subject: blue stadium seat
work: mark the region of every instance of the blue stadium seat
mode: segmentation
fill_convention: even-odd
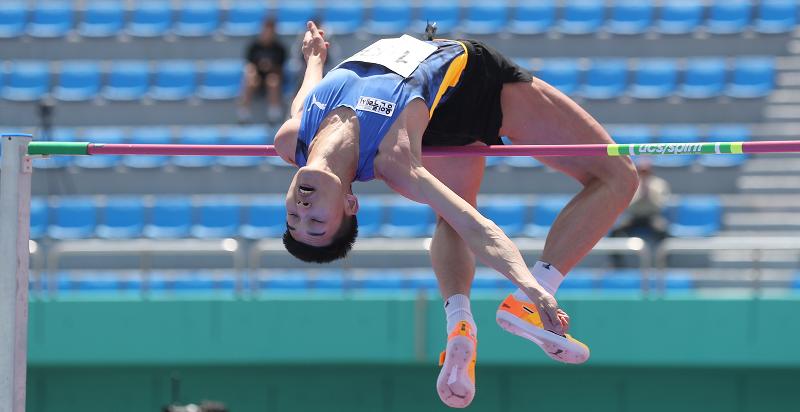
[[[94,38],[114,36],[121,32],[124,22],[124,16],[125,12],[123,3],[118,1],[111,1],[103,0],[99,1],[95,0],[87,3],[82,20],[79,24],[77,29],[79,34],[84,37],[90,37]]]
[[[239,60],[218,60],[207,62],[204,72],[202,80],[197,90],[197,95],[202,98],[208,100],[215,100],[232,99],[238,96],[241,87],[243,68],[243,63]]]
[[[726,80],[726,63],[724,58],[696,58],[688,60],[684,73],[683,81],[678,90],[678,94],[686,98],[691,98],[702,99],[716,97],[722,94]]]
[[[268,130],[264,125],[252,125],[248,126],[237,126],[228,128],[225,144],[236,145],[264,145],[272,143],[273,130]],[[225,156],[217,158],[217,163],[227,167],[256,167],[264,162],[265,157],[251,156]]]
[[[153,99],[167,101],[186,100],[195,92],[196,77],[195,66],[191,61],[177,60],[170,61],[161,61],[156,70],[154,82],[149,92],[149,94]]]
[[[551,196],[549,197],[541,198],[536,201],[533,208],[533,213],[532,220],[526,226],[524,231],[525,235],[535,237],[543,237],[547,235],[553,222],[564,207],[569,201],[571,197],[563,196]]]
[[[191,229],[192,236],[199,238],[222,238],[233,237],[238,234],[241,220],[240,205],[236,199],[215,199],[207,201],[196,207],[198,218],[197,222]]]
[[[172,10],[169,2],[159,1],[144,1],[138,3],[134,8],[126,29],[127,33],[133,36],[140,37],[157,37],[164,36],[168,31],[172,23]]]
[[[672,236],[679,237],[705,237],[715,235],[720,229],[721,223],[722,207],[718,198],[714,196],[707,196],[698,195],[694,196],[683,196],[675,208],[671,223],[669,227],[669,232]]]
[[[754,31],[765,34],[787,33],[792,31],[797,23],[798,6],[796,0],[763,0],[759,2],[756,20],[754,22]]]
[[[437,34],[452,33],[460,21],[460,6],[458,0],[443,0],[434,2],[423,2],[419,13],[419,18],[412,23],[410,31],[419,32],[424,32],[426,21],[435,22],[437,26]]]
[[[221,28],[221,32],[227,36],[253,36],[259,33],[264,18],[266,14],[266,9],[263,2],[256,0],[239,0],[232,3],[226,15],[226,19]]]
[[[642,59],[639,62],[633,77],[634,78],[628,93],[632,97],[640,99],[661,99],[673,94],[676,88],[677,77],[678,71],[675,59]]]
[[[83,135],[86,140],[95,143],[101,143],[116,144],[123,143],[125,139],[125,133],[123,129],[112,127],[97,127],[95,128],[88,128],[83,131]],[[121,160],[121,156],[115,155],[103,155],[101,156],[77,156],[74,161],[74,164],[82,168],[95,169],[102,169],[115,167]]]
[[[208,270],[200,270],[198,271],[168,271],[151,273],[149,277],[148,290],[151,292],[161,293],[165,292],[170,293],[220,293],[231,292],[235,290],[238,279],[234,273]]]
[[[616,34],[640,34],[648,31],[652,23],[653,11],[653,6],[650,0],[627,0],[625,1],[618,1],[613,4],[611,11],[611,16],[607,23],[606,28],[609,32]]]
[[[694,278],[691,273],[691,272],[683,270],[667,270],[657,278],[651,279],[650,287],[655,290],[662,290],[666,293],[685,292],[693,290],[695,286]]]
[[[172,134],[169,128],[165,127],[142,127],[131,130],[130,135],[130,139],[131,143],[140,144],[170,144],[172,141]],[[168,162],[168,157],[159,155],[138,155],[136,156],[123,156],[122,160],[122,164],[127,167],[139,169],[158,168],[166,166]]]
[[[542,65],[535,75],[535,76],[553,86],[562,92],[569,95],[574,94],[577,90],[580,83],[580,71],[578,59],[547,59],[542,61]]]
[[[295,36],[305,32],[307,21],[312,20],[316,15],[316,7],[315,2],[303,0],[296,0],[291,2],[279,2],[276,13],[276,18],[277,24],[276,29],[278,34]]]
[[[258,285],[259,289],[265,289],[269,291],[306,291],[311,285],[310,280],[306,270],[294,269],[284,269],[280,270],[271,270],[266,276],[259,276],[258,281]]]
[[[766,96],[771,93],[774,87],[775,67],[775,62],[774,58],[766,57],[742,57],[737,59],[733,69],[732,80],[726,89],[725,94],[731,97],[738,98],[758,98]]]
[[[326,2],[322,11],[322,23],[325,29],[330,31],[331,34],[338,35],[351,34],[356,32],[360,29],[364,22],[364,12],[365,8],[363,0],[358,0],[345,3],[338,3]]]
[[[429,236],[433,230],[435,215],[428,205],[407,201],[398,201],[398,202],[387,205],[387,223],[381,228],[381,235],[388,237],[420,237]]]
[[[367,291],[398,291],[407,288],[409,285],[408,280],[404,273],[399,270],[383,269],[379,272],[371,271],[362,274],[353,278],[353,285],[355,288]]]
[[[513,168],[526,168],[530,169],[543,167],[543,164],[538,160],[532,157],[526,156],[509,156],[505,157],[502,157],[502,163]]]
[[[609,127],[608,130],[614,141],[619,144],[640,144],[651,143],[653,140],[652,130],[650,126],[642,125],[627,125],[623,126]]]
[[[549,31],[555,21],[555,14],[556,8],[553,0],[528,0],[517,3],[513,8],[511,19],[508,26],[509,33],[517,34],[537,34]]]
[[[50,86],[50,73],[48,64],[44,62],[34,61],[16,61],[11,66],[11,70],[9,71],[1,94],[3,99],[15,101],[33,101],[38,100],[44,96],[49,90]]]
[[[56,274],[56,287],[59,293],[86,293],[137,292],[141,291],[142,285],[141,279],[139,275],[134,273],[121,273],[109,271],[61,271]]]
[[[559,21],[558,28],[560,32],[568,34],[588,34],[597,32],[604,20],[605,5],[603,0],[567,0],[563,5],[561,21]]]
[[[563,280],[559,288],[559,293],[572,292],[580,292],[591,291],[596,288],[597,280],[591,272],[579,269],[573,269]]]
[[[639,270],[633,269],[625,269],[623,270],[617,270],[606,273],[600,278],[600,286],[604,291],[611,292],[638,292],[642,290],[643,283],[642,274]]]
[[[240,227],[240,235],[245,238],[253,240],[259,240],[265,238],[273,238],[281,236],[286,231],[286,213],[285,200],[279,196],[273,196],[269,197],[262,197],[252,200],[249,205],[245,210],[244,218]]]
[[[80,239],[92,237],[95,231],[97,212],[93,199],[89,197],[72,197],[70,198],[59,198],[51,207],[51,216],[52,220],[47,233],[50,238],[59,240],[68,239]]]
[[[32,198],[30,205],[30,239],[39,239],[45,235],[48,225],[48,208],[47,201],[42,198]]]
[[[74,163],[75,156],[50,156],[48,157],[35,157],[33,160],[33,166],[37,169],[57,169],[67,167]],[[76,135],[76,131],[72,128],[66,128],[60,127],[52,130],[52,134],[48,136],[45,132],[41,132],[40,138],[47,141],[68,142],[73,142],[77,140]]]
[[[709,130],[707,136],[707,141],[712,142],[729,142],[750,141],[750,130],[747,126],[737,125],[724,125],[714,127]],[[699,164],[708,167],[734,167],[741,166],[748,158],[748,154],[730,154],[720,155],[704,154],[699,156]]]
[[[359,237],[371,237],[379,235],[382,226],[384,222],[384,213],[385,209],[382,202],[375,200],[365,199],[359,202],[359,209],[357,213]]]
[[[507,25],[509,7],[506,0],[495,0],[490,2],[481,0],[472,0],[466,7],[466,13],[465,18],[460,27],[465,33],[474,34],[493,34],[504,31]]]
[[[706,30],[711,33],[718,34],[728,34],[741,33],[750,25],[751,3],[749,0],[726,0],[724,1],[715,1],[710,6],[710,15],[706,22]]]
[[[100,88],[100,68],[98,63],[91,61],[71,61],[62,63],[60,72],[58,85],[53,90],[53,96],[58,99],[64,101],[84,101],[92,99],[97,96]]]
[[[794,279],[792,283],[792,288],[796,291],[800,291],[800,272],[797,272],[794,277]]]
[[[703,4],[701,0],[669,0],[661,4],[661,11],[660,16],[656,24],[657,31],[663,34],[686,34],[695,31],[701,23],[703,12]]]
[[[336,269],[329,269],[316,272],[310,278],[310,285],[313,290],[318,291],[342,291],[348,287],[343,271]]]
[[[219,128],[212,126],[197,126],[195,127],[187,126],[183,127],[179,135],[178,143],[182,144],[199,145],[211,145],[220,144],[223,132]],[[210,167],[215,163],[216,159],[212,156],[174,156],[171,160],[173,164],[182,167],[188,167],[192,168],[201,167]]]
[[[73,25],[73,10],[71,2],[63,1],[50,1],[46,2],[41,2],[33,9],[31,17],[27,27],[27,34],[33,37],[48,38],[62,37],[69,33]]]
[[[190,228],[193,221],[191,201],[189,197],[164,197],[157,198],[150,210],[149,223],[145,225],[143,232],[145,236],[152,238],[184,238],[189,236],[190,232]]]
[[[18,37],[24,34],[25,26],[27,19],[27,4],[23,1],[5,1],[0,4],[0,38],[13,38]]]
[[[201,0],[194,0],[189,2],[184,2],[178,13],[177,18],[172,30],[175,34],[185,37],[199,37],[212,35],[217,29],[219,25],[220,12],[219,8],[218,1]]]
[[[102,211],[102,216],[96,230],[97,236],[101,238],[114,239],[128,239],[141,237],[145,221],[145,209],[143,200],[139,197],[119,197],[109,199]]]
[[[149,87],[149,83],[150,71],[148,63],[144,61],[120,61],[113,63],[107,77],[106,83],[101,92],[104,99],[115,101],[132,101],[141,99],[146,93]]]
[[[584,82],[580,89],[580,95],[589,99],[609,99],[621,96],[627,86],[628,69],[627,62],[622,59],[597,59],[592,62],[591,66],[586,74]]]
[[[369,20],[366,25],[366,31],[372,34],[379,35],[400,35],[410,27],[412,9],[410,4],[405,1],[389,1],[374,2]]]
[[[505,234],[510,237],[521,235],[527,221],[527,205],[521,201],[512,199],[505,199],[501,202],[492,202],[479,205],[479,211],[485,217],[491,220],[502,229]]]
[[[406,284],[411,290],[428,291],[434,294],[438,289],[438,282],[432,270],[428,268],[423,268],[421,269],[414,269],[407,273],[406,278],[407,283]]]
[[[657,143],[694,143],[700,141],[700,134],[695,126],[687,125],[675,125],[671,126],[665,126],[660,129]],[[660,167],[688,167],[697,159],[697,155],[666,155],[662,156],[654,156],[652,162],[653,166]]]

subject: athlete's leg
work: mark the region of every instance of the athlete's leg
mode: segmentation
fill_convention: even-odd
[[[446,349],[440,358],[441,368],[437,381],[437,392],[444,403],[449,406],[463,408],[470,404],[475,394],[475,368],[477,348],[477,331],[471,312],[468,296],[475,269],[475,258],[460,237],[446,221],[437,216],[437,223],[431,246],[431,258],[433,268],[438,280],[441,293],[445,301],[445,311],[447,318],[447,334],[448,338]],[[475,207],[484,167],[484,159],[480,157],[472,158],[423,158],[423,164],[428,170],[460,196]]]
[[[432,240],[430,252],[433,269],[437,277],[441,294],[444,299],[457,294],[469,295],[471,283],[475,273],[475,257],[454,229],[444,220],[437,216],[436,229]],[[485,161],[483,157],[425,157],[422,164],[438,179],[475,208],[477,202],[477,198],[484,171]]]
[[[638,186],[638,178],[632,162],[626,157],[540,157],[543,163],[572,177],[583,185],[582,189],[561,212],[553,224],[547,238],[542,260],[553,265],[562,273],[566,274],[592,249],[598,240],[608,233],[617,218],[627,207]],[[606,144],[614,142],[597,121],[573,101],[553,87],[538,79],[534,79],[532,83],[505,84],[501,97],[504,116],[502,130],[515,144]]]

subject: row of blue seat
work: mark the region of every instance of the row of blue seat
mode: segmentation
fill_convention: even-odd
[[[145,290],[152,292],[165,292],[234,291],[238,288],[243,290],[280,291],[288,292],[317,291],[339,292],[346,291],[395,291],[426,290],[434,294],[439,286],[430,268],[419,269],[367,271],[271,269],[258,275],[256,279],[240,277],[235,273],[207,271],[184,271],[154,272],[144,275],[138,272],[112,271],[60,271],[51,278],[31,283],[31,289],[54,290],[60,292],[139,292]],[[601,272],[583,269],[575,269],[566,277],[560,288],[561,293],[573,291],[638,291],[642,289],[643,277],[639,270],[610,270]],[[508,280],[492,270],[482,268],[477,271],[472,287],[474,292],[491,291],[511,291],[516,287]],[[663,285],[667,291],[685,291],[693,289],[695,281],[689,271],[671,270],[662,274],[664,280]],[[661,289],[661,282],[652,278],[648,286],[654,289]]]
[[[635,65],[625,59],[592,59],[586,69],[579,59],[546,59],[536,66],[531,59],[514,59],[517,63],[565,93],[591,99],[611,99],[625,94],[638,99],[660,99],[675,94],[688,98],[710,98],[725,95],[735,98],[756,98],[768,95],[774,89],[775,61],[770,57],[739,57],[728,62],[725,58],[694,58],[686,60],[685,67],[681,70],[679,60],[668,58],[638,59]],[[129,61],[115,62],[105,74],[99,62],[85,61],[64,61],[53,71],[47,62],[26,61],[11,63],[5,73],[0,72],[0,98],[15,101],[37,101],[50,91],[54,71],[58,71],[58,79],[52,90],[52,96],[63,101],[86,101],[99,96],[111,101],[132,101],[147,97],[164,101],[182,100],[195,96],[209,100],[231,99],[238,96],[241,86],[243,63],[238,60],[223,60],[209,61],[199,65],[192,61],[168,60],[153,65],[144,61]]]
[[[334,33],[353,33],[360,30],[379,35],[400,33],[414,26],[414,32],[422,32],[426,21],[436,21],[442,32],[462,31],[469,34],[487,34],[507,31],[518,34],[542,33],[553,29],[570,34],[594,33],[602,30],[620,34],[640,34],[652,28],[662,33],[675,34],[689,33],[701,27],[712,33],[739,33],[750,27],[761,33],[782,33],[791,31],[797,20],[797,3],[792,0],[763,0],[754,8],[749,0],[714,1],[707,9],[702,0],[667,1],[656,9],[654,0],[623,0],[606,7],[604,0],[568,0],[559,8],[554,0],[522,1],[512,3],[505,0],[484,1],[474,0],[462,6],[458,0],[426,2],[417,10],[406,1],[391,1],[373,2],[370,8],[365,7],[363,0],[356,0],[345,3],[327,2],[319,7],[314,1],[281,1],[275,9],[267,9],[262,1],[234,1],[223,18],[219,0],[195,0],[174,11],[166,1],[138,1],[132,10],[126,11],[122,1],[90,1],[82,13],[76,28],[79,35],[87,37],[107,37],[122,33],[142,37],[162,36],[171,33],[185,37],[208,36],[218,32],[231,36],[244,36],[256,34],[264,17],[269,15],[277,18],[279,34],[290,35],[303,31],[305,22],[318,16]],[[25,35],[46,38],[65,36],[74,28],[77,13],[70,1],[43,2],[30,12],[23,1],[4,1],[0,9],[0,39]]]
[[[138,61],[118,61],[112,64],[106,74],[102,71],[100,61],[66,61],[59,64],[57,70],[51,70],[51,63],[40,61],[20,61],[12,63],[5,73],[0,72],[0,98],[15,101],[36,101],[51,91],[53,72],[58,71],[58,80],[52,89],[52,96],[61,101],[86,101],[100,96],[107,100],[118,101],[140,100],[146,96],[158,100],[167,101],[184,100],[194,95],[207,100],[231,99],[238,96],[241,87],[244,63],[240,60],[212,60],[200,64],[186,60],[173,60],[161,61],[155,64]]]
[[[212,238],[241,237],[249,239],[276,238],[286,230],[285,199],[277,196],[267,196],[244,201],[235,197],[223,197],[194,202],[188,197],[158,197],[151,205],[138,197],[112,197],[101,203],[90,197],[61,197],[49,202],[36,197],[31,203],[31,237],[35,239],[47,236],[53,239],[108,238]],[[398,200],[389,202],[363,197],[360,202],[358,215],[360,236],[405,237],[429,236],[433,230],[435,215],[427,205]],[[556,217],[569,200],[568,196],[543,197],[532,203],[511,198],[480,204],[479,210],[498,225],[510,236],[545,236]],[[716,196],[684,196],[666,213],[672,221],[671,232],[676,236],[709,236],[719,231],[722,211],[721,203]]]
[[[129,129],[106,127],[96,127],[77,130],[72,128],[56,128],[51,135],[36,136],[41,140],[68,141],[88,141],[101,143],[168,144],[172,143],[195,144],[215,144],[256,145],[273,144],[274,129],[261,126],[196,126],[182,128],[177,132],[171,127],[142,127]],[[105,155],[81,157],[59,156],[34,159],[34,167],[41,169],[58,169],[72,166],[87,169],[104,169],[122,167],[137,169],[163,168],[171,165],[184,168],[199,168],[217,165],[225,167],[256,167],[267,164],[277,167],[291,167],[277,157],[148,156],[115,156]],[[609,127],[609,132],[617,143],[637,144],[673,142],[677,143],[751,141],[751,131],[746,125],[716,125],[704,130],[692,125],[679,125],[663,126],[657,129],[648,125],[622,125]],[[748,157],[745,153],[725,156],[709,155],[658,156],[650,159],[655,167],[687,167],[697,163],[705,167],[734,167],[742,165]],[[533,168],[542,167],[541,163],[531,157],[488,157],[487,167],[506,166],[517,168]]]
[[[724,95],[735,98],[756,98],[768,95],[774,89],[775,59],[770,57],[740,57],[728,62],[725,58],[704,57],[686,59],[682,69],[678,60],[665,58],[639,59],[634,65],[624,59],[592,59],[584,70],[579,59],[547,59],[535,68],[530,60],[516,59],[517,63],[532,70],[536,76],[567,94],[592,99],[610,99],[625,95],[639,99],[661,99],[674,94],[690,99],[706,99]]]

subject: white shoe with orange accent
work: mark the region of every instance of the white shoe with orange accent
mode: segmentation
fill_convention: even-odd
[[[535,307],[532,303],[518,300],[511,293],[501,304],[496,313],[496,320],[500,327],[509,332],[533,342],[542,348],[549,357],[560,362],[575,364],[579,364],[588,360],[590,352],[588,347],[568,334],[562,335],[544,329],[540,316]]]
[[[455,408],[465,408],[472,402],[475,392],[475,371],[477,348],[477,340],[470,324],[465,321],[460,321],[449,335],[446,350],[441,353],[439,362],[441,369],[437,381],[437,391],[442,401],[448,406]]]

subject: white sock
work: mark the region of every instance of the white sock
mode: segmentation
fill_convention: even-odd
[[[552,295],[555,295],[560,285],[564,278],[560,271],[551,264],[541,261],[537,261],[532,269],[532,274],[537,281],[546,291]],[[518,300],[531,301],[524,292],[518,289],[514,293],[514,297]]]
[[[461,321],[465,321],[469,323],[472,328],[473,333],[477,334],[477,329],[473,317],[471,313],[469,297],[462,294],[456,294],[445,300],[444,308],[446,313],[447,325],[447,333],[449,334],[456,326]]]

